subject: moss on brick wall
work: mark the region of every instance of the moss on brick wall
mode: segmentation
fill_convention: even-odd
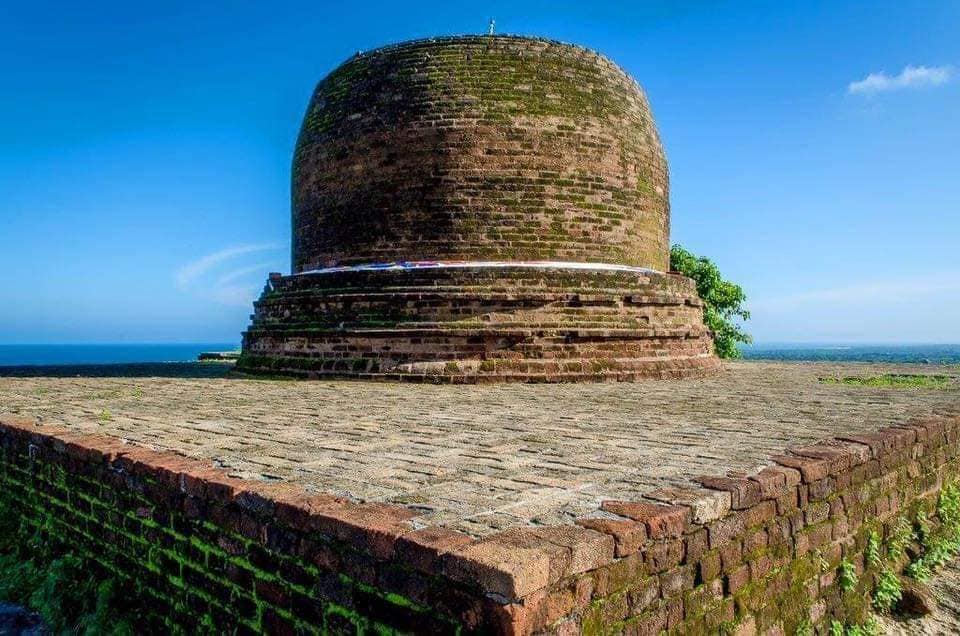
[[[627,263],[667,271],[669,230],[667,165],[647,100],[635,81],[609,60],[586,49],[550,41],[508,36],[465,36],[411,42],[367,52],[350,59],[319,83],[305,115],[293,161],[293,270],[297,271],[336,264],[378,261],[448,259],[558,260]]]
[[[32,505],[16,498],[17,492],[3,487],[0,491],[0,600],[31,608],[42,616],[44,623],[55,633],[102,634],[136,634],[135,626],[147,627],[149,614],[141,599],[128,587],[129,578],[120,579],[101,568],[97,562],[74,549],[69,542],[61,540],[50,511],[37,515]]]
[[[120,617],[140,633],[264,633],[406,633],[423,629],[435,633],[456,633],[460,629],[454,620],[377,584],[378,576],[401,578],[412,574],[374,566],[372,557],[319,534],[283,526],[254,499],[247,508],[233,502],[213,512],[211,500],[192,496],[164,481],[169,472],[157,455],[155,465],[142,464],[122,454],[107,462],[95,451],[68,454],[62,444],[37,436],[30,440],[5,434],[0,452],[0,502],[7,521],[14,520],[16,540],[6,540],[2,553],[34,561],[38,568],[52,564],[67,565],[77,580],[60,580],[63,586],[79,586],[93,594],[69,607],[44,612],[61,626],[89,622],[91,616]],[[43,578],[36,585],[26,580],[18,600],[30,603]],[[121,603],[112,603],[119,584]],[[97,599],[106,589],[110,597]]]
[[[608,633],[622,631],[687,633],[824,633],[834,625],[864,625],[871,608],[885,610],[896,600],[898,572],[921,579],[960,550],[960,415],[949,414],[861,435],[838,438],[793,449],[756,474],[700,478],[702,490],[671,488],[653,492],[643,502],[603,502],[608,516],[577,520],[578,526],[514,528],[478,541],[442,528],[418,530],[408,524],[409,510],[382,504],[355,504],[329,496],[292,493],[281,486],[241,482],[178,456],[133,447],[108,439],[26,422],[0,423],[0,511],[11,530],[0,545],[0,568],[12,566],[2,555],[15,552],[39,563],[60,562],[84,589],[100,591],[99,581],[120,581],[124,611],[114,615],[135,620],[139,630],[340,633]],[[70,620],[113,612],[109,588],[102,603],[81,601]]]
[[[699,377],[717,370],[720,362],[712,355],[712,341],[702,322],[703,310],[690,278],[653,272],[541,269],[501,267],[362,271],[287,276],[273,279],[256,304],[251,327],[243,334],[243,353],[236,368],[251,373],[287,374],[308,377],[331,376],[437,382],[479,382],[502,381],[547,382]]]

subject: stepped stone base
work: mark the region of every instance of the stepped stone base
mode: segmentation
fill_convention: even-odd
[[[546,382],[701,377],[719,368],[709,332],[703,327],[701,302],[690,279],[677,275],[649,272],[552,268],[535,269],[520,267],[472,267],[333,272],[272,277],[255,307],[252,326],[245,332],[238,371],[299,376],[471,383],[507,381]]]

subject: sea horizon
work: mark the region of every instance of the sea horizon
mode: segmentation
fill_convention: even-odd
[[[32,343],[0,344],[0,367],[109,364],[172,363],[194,362],[202,351],[234,351],[240,348],[239,340],[215,342],[171,343],[154,342],[140,343]],[[960,364],[960,343],[870,343],[848,342],[780,342],[770,341],[741,346],[743,358],[749,360],[814,361],[938,364]]]
[[[0,367],[25,366],[160,363],[179,363],[196,361],[199,354],[206,351],[228,351],[240,349],[240,342],[199,342],[197,343],[80,343],[0,344]]]

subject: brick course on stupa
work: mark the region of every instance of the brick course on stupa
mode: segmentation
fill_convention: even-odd
[[[647,99],[637,83],[617,65],[591,50],[547,40],[509,36],[465,36],[409,42],[355,55],[319,83],[307,108],[294,155],[292,187],[292,275],[271,275],[246,333],[239,370],[310,377],[343,377],[457,382],[617,380],[701,376],[719,367],[694,283],[669,269],[669,190],[667,164]]]

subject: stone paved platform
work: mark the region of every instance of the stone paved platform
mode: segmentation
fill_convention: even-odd
[[[574,518],[595,511],[603,499],[634,500],[664,485],[690,485],[693,476],[731,471],[754,472],[790,444],[809,443],[834,434],[868,431],[960,405],[960,368],[822,363],[810,364],[741,362],[726,364],[722,374],[708,379],[611,384],[443,386],[352,382],[299,382],[207,377],[150,377],[155,376],[217,376],[216,367],[137,367],[134,373],[85,370],[82,377],[67,377],[70,369],[19,374],[36,377],[0,377],[0,411],[40,417],[44,420],[213,461],[236,476],[249,479],[297,481],[311,490],[335,493],[364,501],[385,501],[417,508],[422,525],[442,524],[480,537],[514,525],[572,523]],[[954,378],[946,389],[890,389],[821,384],[819,376],[865,376],[889,372],[951,374]]]

